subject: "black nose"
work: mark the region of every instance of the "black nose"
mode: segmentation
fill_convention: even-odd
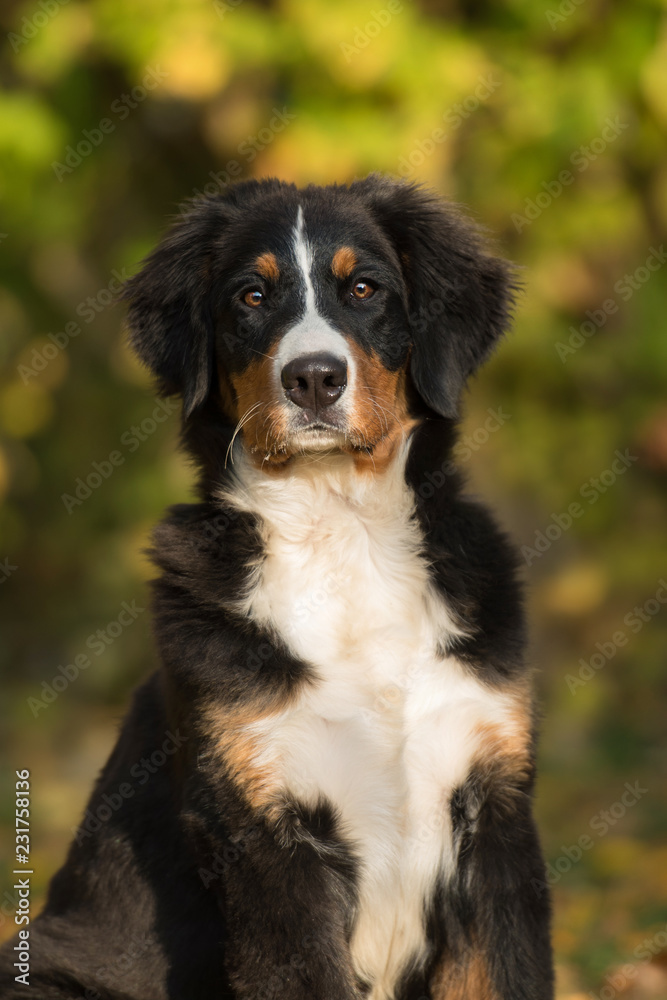
[[[303,355],[292,360],[283,368],[281,376],[282,384],[289,398],[299,407],[310,410],[315,413],[333,404],[340,396],[347,382],[347,365],[345,359],[336,358],[328,354],[317,354]]]

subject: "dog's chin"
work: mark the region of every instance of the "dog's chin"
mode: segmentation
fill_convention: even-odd
[[[338,428],[321,424],[315,424],[293,431],[289,436],[287,444],[288,451],[295,455],[345,450],[348,443],[346,434]]]

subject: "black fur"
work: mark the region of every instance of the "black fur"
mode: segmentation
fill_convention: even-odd
[[[276,820],[251,807],[220,763],[205,721],[212,706],[235,712],[287,698],[314,677],[311,666],[294,658],[279,637],[240,615],[235,605],[251,563],[262,559],[262,538],[255,519],[216,499],[235,422],[224,412],[216,366],[239,373],[287,328],[295,310],[294,289],[284,288],[263,318],[238,304],[255,255],[268,249],[284,259],[299,201],[323,247],[352,243],[372,257],[380,292],[366,309],[345,312],[346,327],[362,349],[376,352],[389,372],[410,364],[410,405],[422,424],[414,431],[407,471],[434,580],[468,633],[453,649],[488,685],[515,684],[524,677],[524,626],[514,552],[485,509],[465,496],[451,457],[461,390],[507,325],[514,281],[509,266],[485,252],[476,229],[455,210],[417,188],[372,177],[345,187],[297,189],[277,181],[241,183],[219,197],[198,203],[177,223],[127,288],[132,342],[165,394],[182,394],[184,443],[200,466],[199,503],[174,507],[155,533],[153,558],[160,574],[153,586],[154,631],[161,667],[138,691],[109,762],[103,770],[65,864],[52,881],[44,912],[30,928],[31,987],[16,985],[11,942],[0,954],[0,997],[63,1000],[261,1000],[265,998],[354,1000],[369,990],[355,975],[349,951],[358,887],[357,859],[339,830],[335,809],[324,800],[314,810],[286,797]],[[543,880],[543,865],[530,809],[533,773],[510,777],[491,766],[471,772],[449,806],[459,859],[456,876],[433,886],[425,915],[431,954],[424,970],[406,970],[395,1000],[456,997],[470,960],[483,956],[494,996],[468,995],[470,1000],[548,1000],[553,996],[547,895],[533,891],[531,880]],[[317,274],[321,310],[335,324],[344,306],[329,274]],[[167,739],[174,750],[143,784],[136,775]],[[123,782],[134,791],[110,811]]]
[[[452,206],[412,185],[378,184],[375,177],[352,184],[351,190],[358,194],[390,237],[402,261],[409,294],[409,312],[412,341],[411,373],[419,393],[434,411],[446,417],[457,417],[461,391],[467,379],[487,357],[509,324],[512,295],[515,288],[512,269],[505,261],[489,255],[484,249],[479,231]]]

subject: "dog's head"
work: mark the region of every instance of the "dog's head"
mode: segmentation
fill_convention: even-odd
[[[296,454],[334,449],[376,458],[388,453],[416,419],[430,412],[455,418],[463,385],[507,326],[513,286],[510,266],[485,251],[476,228],[454,208],[415,186],[373,176],[347,186],[297,188],[275,180],[242,182],[211,199],[200,201],[176,224],[128,285],[130,337],[139,355],[157,377],[162,394],[182,393],[186,421],[213,396],[230,424],[238,426],[248,451],[262,461],[279,466]]]

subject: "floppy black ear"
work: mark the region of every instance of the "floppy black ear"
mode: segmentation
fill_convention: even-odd
[[[375,175],[352,185],[388,234],[401,260],[408,288],[412,348],[410,365],[412,379],[419,393],[428,406],[445,417],[456,417],[462,389],[468,377],[480,366],[510,323],[513,294],[517,287],[511,265],[487,253],[479,230],[453,206],[413,184],[392,181]]]
[[[182,394],[185,417],[205,400],[210,388],[213,374],[214,323],[209,304],[211,288],[211,260],[215,239],[219,240],[225,221],[225,205],[213,199],[194,203],[188,213],[174,224],[158,246],[145,261],[140,271],[126,285],[122,298],[129,300],[128,321],[131,343],[140,358],[157,378],[159,392],[164,395]]]

